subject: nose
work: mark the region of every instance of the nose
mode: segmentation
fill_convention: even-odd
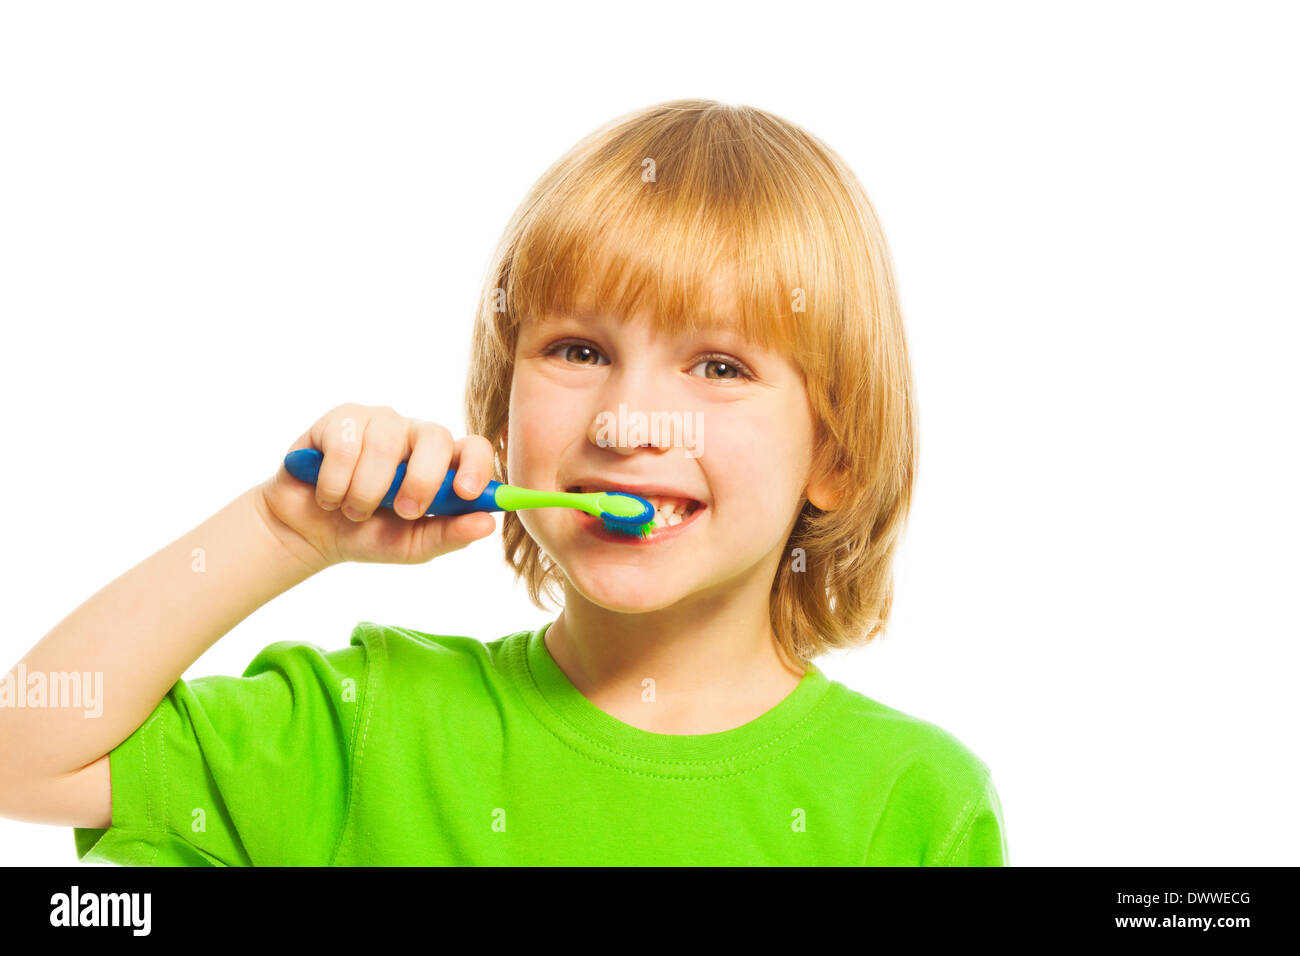
[[[588,431],[588,437],[592,444],[628,455],[644,448],[661,452],[673,447],[677,440],[676,430],[682,411],[675,415],[662,408],[662,391],[651,384],[649,373],[645,370],[611,378],[601,406],[593,416]]]
[[[603,409],[594,416],[588,431],[588,437],[592,444],[626,455],[645,449],[663,451],[673,447],[675,440],[675,422],[670,414],[648,413],[635,409],[627,403],[621,401],[615,409]]]

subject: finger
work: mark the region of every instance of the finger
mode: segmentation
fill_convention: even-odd
[[[452,435],[445,427],[435,422],[410,420],[408,440],[412,448],[405,475],[395,501],[395,512],[403,518],[418,518],[427,512],[439,490],[447,472],[454,448]]]
[[[416,551],[420,556],[419,561],[426,561],[438,556],[463,549],[476,540],[486,537],[496,530],[496,523],[491,513],[472,512],[466,514],[447,517],[413,526],[420,536]]]
[[[407,438],[408,428],[406,419],[385,406],[371,419],[365,430],[362,441],[362,450],[342,505],[344,515],[354,521],[363,521],[369,518],[386,495],[393,482],[397,468],[409,456],[411,449]]]
[[[298,437],[284,452],[270,481],[274,487],[296,487],[301,491],[306,485],[294,477],[288,470],[284,463],[284,458],[294,451],[313,447],[311,446],[310,430]],[[316,491],[313,486],[312,493]]]
[[[313,448],[312,433],[310,428],[297,438],[293,443],[285,452],[285,456],[292,452],[298,450]]]
[[[317,504],[326,511],[338,509],[347,494],[363,445],[362,437],[372,413],[366,407],[349,403],[338,407],[325,415],[310,430],[310,446],[321,450],[323,458],[318,472],[315,494]]]
[[[456,481],[454,487],[458,495],[471,500],[483,493],[494,471],[494,454],[491,444],[483,435],[468,435],[457,442],[453,459],[453,467],[457,473]]]

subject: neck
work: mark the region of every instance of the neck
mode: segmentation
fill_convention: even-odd
[[[614,612],[586,600],[566,581],[566,606],[546,632],[544,643],[559,668],[588,701],[630,726],[656,733],[699,734],[723,732],[753,720],[783,701],[805,674],[797,662],[787,660],[779,651],[770,622],[766,591],[757,597],[732,589],[725,598],[701,593],[664,609],[634,614]]]

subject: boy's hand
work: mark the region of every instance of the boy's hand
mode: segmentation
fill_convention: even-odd
[[[372,407],[349,403],[327,412],[285,452],[314,447],[324,453],[316,486],[294,479],[281,464],[253,497],[268,528],[292,551],[317,570],[346,561],[410,564],[423,563],[491,534],[497,525],[491,513],[478,512],[450,517],[425,515],[448,470],[459,472],[454,491],[470,501],[483,492],[493,473],[493,448],[484,436],[471,435],[456,441],[446,428],[436,423],[403,417],[387,406]],[[402,461],[409,463],[393,510],[378,507]],[[462,486],[466,475],[474,476],[471,488]],[[407,498],[415,503],[407,511]]]

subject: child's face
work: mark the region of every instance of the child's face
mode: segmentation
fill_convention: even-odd
[[[526,319],[520,328],[511,390],[506,455],[509,484],[562,492],[576,485],[658,485],[677,489],[704,505],[681,532],[661,540],[605,539],[591,529],[601,522],[575,509],[527,509],[516,512],[526,529],[587,599],[612,611],[643,612],[668,607],[691,595],[722,596],[745,590],[765,602],[771,583],[807,490],[814,421],[800,374],[783,356],[747,344],[729,333],[703,334],[694,341],[655,338],[644,319],[626,323],[598,312],[575,317],[552,315],[542,322]],[[643,413],[648,427],[658,415],[664,427],[638,435],[632,431],[635,414]],[[666,427],[673,412],[681,428]],[[620,417],[628,429],[620,439]]]

